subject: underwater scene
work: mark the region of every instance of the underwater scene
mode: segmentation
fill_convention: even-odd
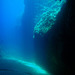
[[[0,45],[0,75],[68,75],[68,74],[72,75],[70,68],[72,69],[68,61],[70,56],[68,56],[67,52],[70,53],[70,52],[68,52],[70,48],[72,49],[70,44],[69,42],[69,38],[71,43],[71,41],[72,38],[70,38],[69,37],[71,33],[70,28],[72,28],[70,23],[72,18],[69,16],[72,10],[71,11],[72,7],[71,6],[73,5],[71,1],[73,0],[2,0],[0,3],[1,8],[0,11]]]

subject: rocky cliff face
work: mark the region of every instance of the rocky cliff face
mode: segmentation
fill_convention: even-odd
[[[38,34],[44,29],[47,27],[43,28],[43,29],[42,28],[43,27],[38,26],[39,29],[40,27],[41,29],[36,30],[36,28],[35,26],[35,30],[33,31],[35,31],[36,35],[35,33],[36,37],[34,39],[36,54],[36,59],[37,63],[38,63],[43,66],[46,70],[54,74],[55,75],[66,75],[70,74],[73,75],[75,66],[74,65],[75,61],[74,63],[74,50],[75,48],[73,43],[75,42],[75,37],[74,32],[75,34],[74,17],[74,1],[72,0],[67,0],[67,3],[63,5],[63,6],[60,12],[57,16],[56,18],[56,22],[51,29],[50,28],[46,34],[45,33],[43,37],[42,37]],[[46,23],[49,21],[45,20],[47,21]],[[43,26],[45,24],[44,22]],[[41,32],[43,33],[45,32]]]

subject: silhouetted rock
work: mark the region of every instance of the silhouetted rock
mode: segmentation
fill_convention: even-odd
[[[75,20],[74,22],[75,18],[75,16],[74,9],[75,11],[74,5],[75,7],[74,0],[67,0],[67,3],[63,5],[63,6],[60,13],[57,16],[56,22],[54,26],[53,24],[53,27],[46,33],[44,37],[42,37],[36,34],[36,38],[34,38],[36,53],[36,59],[37,63],[38,63],[43,66],[46,70],[54,74],[55,75],[74,75],[75,63],[74,58],[75,60],[75,53],[74,55],[75,45],[74,47],[75,39]]]

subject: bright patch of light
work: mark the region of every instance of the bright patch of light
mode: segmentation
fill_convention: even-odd
[[[25,7],[24,0],[4,0],[3,3],[3,9],[2,7],[3,11],[3,19],[5,27],[6,28],[7,26],[7,30],[9,27],[9,30],[11,26],[11,29],[14,25],[15,26],[16,23],[18,26],[21,21],[22,17],[24,13]],[[17,24],[17,23],[18,23],[19,24]]]
[[[18,62],[26,66],[30,67],[34,70],[36,70],[34,71],[41,74],[45,74],[48,75],[48,73],[43,69],[35,63],[33,63],[25,61],[18,59],[14,58],[10,57],[12,58],[4,58],[8,60],[13,60]]]

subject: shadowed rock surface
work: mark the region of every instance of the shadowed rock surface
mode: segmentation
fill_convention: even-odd
[[[60,13],[57,16],[56,22],[54,26],[53,24],[53,27],[46,33],[44,37],[42,37],[37,34],[36,33],[36,38],[34,38],[36,52],[36,56],[37,60],[36,58],[37,63],[41,64],[45,69],[46,67],[46,70],[54,74],[55,75],[74,75],[75,73],[74,74],[75,70],[74,72],[75,66],[75,60],[74,62],[75,56],[74,52],[75,48],[74,46],[75,40],[75,25],[74,27],[75,23],[75,16],[74,9],[75,11],[74,5],[75,7],[74,0],[67,0],[67,3],[63,5],[63,6]]]

